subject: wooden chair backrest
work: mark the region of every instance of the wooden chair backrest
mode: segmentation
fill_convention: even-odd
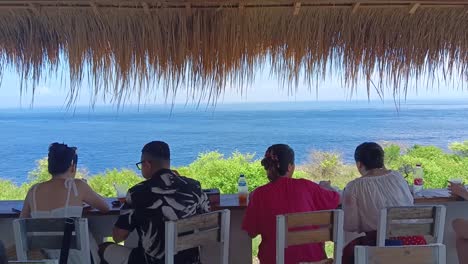
[[[378,247],[357,246],[355,249],[355,263],[364,264],[392,264],[396,263],[405,264],[418,264],[422,263],[427,264],[446,264],[446,249],[444,245],[440,244],[431,244],[433,245],[417,246],[400,246]]]
[[[223,210],[195,216],[189,218],[176,221],[170,221],[166,222],[166,246],[165,250],[166,254],[166,263],[173,263],[173,257],[177,252],[181,251],[206,245],[212,245],[215,243],[220,243],[222,248],[221,256],[223,259],[221,263],[227,263],[228,257],[230,221],[230,210]]]
[[[343,246],[343,210],[332,210],[328,211],[321,211],[298,213],[277,216],[277,264],[284,264],[284,251],[288,246],[302,245],[314,243],[333,241],[335,246],[334,255],[334,263],[341,263],[341,259]]]
[[[409,236],[424,236],[434,241],[428,241],[435,243],[442,243],[444,228],[446,211],[445,206],[438,205],[436,206],[423,206],[401,207],[392,207],[381,210],[379,222],[379,228],[377,236],[377,246],[385,246],[385,240],[392,237]]]

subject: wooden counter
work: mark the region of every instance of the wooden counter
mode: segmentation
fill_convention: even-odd
[[[442,189],[426,189],[414,197],[414,203],[416,204],[429,203],[435,204],[440,203],[457,202],[464,201],[462,198],[451,196],[449,192],[446,188]]]
[[[231,210],[230,251],[230,263],[235,264],[248,264],[252,262],[251,257],[252,247],[251,240],[244,231],[240,230],[245,211],[245,205],[239,205],[237,195],[232,193],[231,195],[220,195],[220,206],[213,206],[212,210],[227,209]],[[455,243],[453,231],[451,227],[451,222],[457,218],[468,218],[468,202],[460,200],[454,197],[450,196],[447,189],[440,189],[436,190],[424,190],[417,196],[414,199],[415,204],[444,204],[447,208],[447,215],[445,228],[444,243],[447,247],[447,263],[453,264],[457,263],[454,243]],[[112,227],[118,216],[120,207],[112,207],[110,203],[116,199],[110,197],[107,201],[111,207],[111,211],[105,214],[99,212],[95,210],[84,210],[84,216],[88,218],[90,230],[95,237],[97,241],[102,241],[102,238],[111,236],[112,232]],[[23,201],[0,201],[0,240],[2,240],[8,245],[13,244],[12,221],[20,215],[11,209],[22,210]],[[205,263],[219,263],[217,260],[218,251],[214,248],[208,248],[201,251],[209,256]],[[132,246],[138,240],[133,233],[133,237],[127,245]]]
[[[212,210],[227,209],[231,210],[230,229],[230,244],[229,263],[236,264],[252,264],[252,242],[250,237],[241,228],[246,206],[244,205],[239,205],[237,194],[230,195],[220,195],[220,204],[217,206],[212,206]],[[94,210],[85,210],[84,215],[88,220],[89,229],[96,241],[101,242],[104,238],[112,236],[112,228],[119,214],[120,207],[112,207],[112,201],[117,200],[114,198],[107,199],[111,208],[110,212],[104,214]],[[23,201],[0,201],[0,239],[5,243],[7,247],[14,245],[14,239],[12,225],[12,221],[20,216],[18,212],[11,209],[21,210],[23,205]],[[202,257],[203,263],[211,264],[215,264],[219,263],[219,250],[215,247],[202,248]],[[126,245],[130,247],[136,247],[138,239],[136,233],[132,232],[126,241]]]
[[[19,212],[22,210],[23,204],[23,200],[11,200],[9,201],[0,201],[0,218],[15,218],[19,216]],[[225,195],[220,195],[220,205],[213,205],[212,208],[213,210],[228,209],[245,209],[247,205],[240,205],[239,203],[237,194],[229,194]],[[116,198],[105,198],[111,209],[109,212],[104,214],[94,209],[84,208],[84,216],[105,215],[119,215],[120,206],[112,206],[112,202],[117,200]]]

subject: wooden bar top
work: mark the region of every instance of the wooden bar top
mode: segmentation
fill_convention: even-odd
[[[425,189],[418,195],[414,197],[414,204],[431,203],[445,203],[463,201],[463,199],[451,196],[447,189]],[[0,218],[14,218],[18,217],[23,205],[23,200],[12,200],[10,201],[0,201]],[[220,205],[212,205],[212,210],[227,209],[245,209],[247,205],[240,205],[239,203],[237,194],[224,194],[220,196]],[[115,207],[111,203],[117,199],[115,198],[105,198],[111,208],[110,212],[104,214],[96,210],[84,207],[84,216],[103,215],[119,215],[120,206]]]
[[[453,202],[464,201],[462,198],[453,196],[449,193],[448,189],[444,188],[446,189],[426,189],[422,190],[419,194],[414,197],[414,202],[415,204],[428,203],[444,203]]]
[[[23,204],[23,200],[10,200],[8,201],[0,201],[0,218],[15,218],[19,216],[19,212],[22,210]],[[223,209],[232,209],[230,210],[238,209],[242,209],[246,208],[246,205],[240,205],[239,203],[237,194],[227,194],[223,195],[220,195],[220,205],[213,205],[212,209],[216,210]],[[88,208],[90,207],[85,207],[83,212],[85,216],[102,215],[118,215],[120,210],[120,206],[113,206],[112,202],[118,200],[115,198],[106,198],[106,202],[107,201],[111,210],[107,213],[104,214],[94,209]]]

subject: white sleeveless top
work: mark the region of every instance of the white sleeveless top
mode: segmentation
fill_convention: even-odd
[[[76,184],[74,179],[70,178],[65,180],[64,184],[67,191],[67,196],[66,201],[64,207],[62,207],[47,211],[38,211],[37,208],[36,197],[36,193],[37,185],[33,187],[31,218],[55,218],[78,217],[82,217],[83,207],[81,206],[69,206],[70,194],[72,190],[75,196],[78,196],[78,192]]]
[[[33,187],[31,218],[55,218],[78,217],[82,217],[83,207],[81,206],[69,206],[69,202],[71,191],[75,196],[78,196],[78,192],[76,184],[74,179],[70,178],[66,179],[64,184],[67,191],[67,197],[65,202],[64,207],[56,208],[52,210],[46,211],[38,211],[37,208],[36,195],[36,191],[37,185]],[[94,263],[99,263],[99,259],[97,251],[97,244],[92,235],[90,235],[90,245],[91,255],[93,259]],[[68,263],[73,264],[81,264],[81,257],[77,251],[71,249]],[[60,250],[45,250],[49,257],[53,259],[58,259],[60,255]]]

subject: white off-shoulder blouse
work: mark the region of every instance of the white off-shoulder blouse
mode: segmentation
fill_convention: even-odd
[[[344,230],[350,232],[365,232],[376,231],[378,226],[378,221],[380,210],[387,207],[404,206],[412,206],[414,200],[407,183],[401,174],[395,171],[389,173],[381,176],[363,177],[358,178],[348,183],[343,193],[344,225]]]

